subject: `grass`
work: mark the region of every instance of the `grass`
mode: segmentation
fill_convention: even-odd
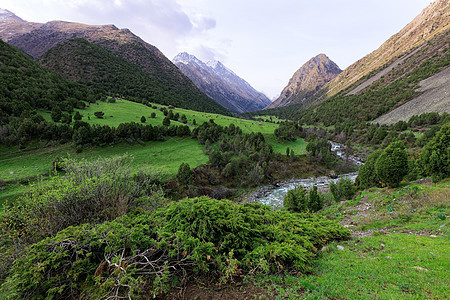
[[[266,288],[269,295],[277,299],[450,299],[449,289],[450,279],[448,275],[450,246],[450,235],[448,223],[450,212],[450,178],[437,184],[404,183],[397,189],[377,188],[364,191],[352,200],[333,204],[320,212],[329,218],[346,223],[354,224],[353,229],[372,234],[372,235],[331,243],[318,252],[318,257],[312,274],[286,275],[282,276],[260,275],[249,279],[257,285]],[[344,247],[344,250],[338,250],[337,245]]]
[[[286,150],[288,147],[292,150],[294,150],[295,155],[307,154],[306,153],[306,149],[307,143],[304,139],[300,138],[294,141],[285,142],[281,142],[272,135],[273,136],[266,137],[267,141],[272,145],[274,152],[278,152],[284,155],[286,154]]]
[[[449,295],[448,290],[449,281],[448,272],[450,265],[448,258],[449,248],[449,238],[444,236],[434,237],[399,234],[393,234],[329,244],[326,251],[321,251],[320,257],[316,263],[314,274],[295,276],[260,276],[256,281],[264,285],[279,299],[408,299],[448,299]],[[337,245],[343,246],[344,250],[337,250]]]
[[[120,99],[114,103],[104,102],[97,102],[82,110],[74,109],[84,116],[82,120],[91,124],[106,125],[113,127],[117,126],[121,123],[126,123],[133,122],[140,123],[141,117],[145,116],[146,120],[145,124],[158,125],[162,125],[162,122],[165,117],[163,113],[158,109],[154,109],[142,104]],[[256,132],[260,132],[264,134],[272,134],[279,125],[268,122],[258,121],[254,121],[216,114],[200,112],[179,108],[176,108],[172,110],[174,114],[179,113],[180,117],[185,114],[189,124],[192,128],[193,121],[195,118],[197,126],[214,118],[216,123],[222,126],[228,126],[232,123],[241,128],[244,133]],[[50,111],[40,111],[46,120],[51,121]],[[104,116],[101,120],[93,115],[95,111],[100,111],[104,112]],[[157,118],[150,118],[151,112],[155,112]],[[151,104],[157,107],[164,107],[163,105],[155,104]],[[183,124],[172,121],[170,125],[179,124]]]
[[[181,163],[186,162],[193,168],[205,163],[209,160],[207,156],[203,151],[203,146],[193,139],[173,137],[162,141],[148,142],[143,146],[137,143],[133,144],[122,143],[111,146],[89,148],[80,153],[76,153],[70,145],[66,145],[36,149],[22,150],[0,146],[0,162],[1,178],[8,183],[3,191],[0,192],[0,207],[8,199],[12,201],[25,191],[28,179],[35,179],[44,173],[50,173],[52,163],[56,157],[69,155],[76,158],[94,159],[101,156],[106,157],[128,153],[134,158],[133,162],[137,170],[139,168],[148,166],[156,169],[163,170],[168,178],[175,176]]]

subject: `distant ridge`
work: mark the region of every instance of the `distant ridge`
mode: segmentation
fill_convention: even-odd
[[[62,42],[69,39],[81,38],[98,45],[125,60],[151,77],[154,94],[150,95],[153,101],[158,103],[175,105],[181,107],[195,110],[226,114],[230,114],[227,110],[205,95],[168,59],[154,46],[147,43],[127,29],[119,29],[113,25],[90,25],[60,21],[52,21],[44,24],[38,23],[31,23],[24,21],[8,11],[2,9],[0,20],[0,37],[5,41],[21,49],[26,53],[36,58],[41,56],[50,49]]]
[[[270,100],[262,93],[257,91],[247,82],[238,76],[232,71],[224,66],[220,61],[210,61],[205,63],[194,56],[184,52],[177,55],[173,60],[174,64],[187,76],[193,81],[200,90],[220,104],[231,111],[239,113],[260,110],[270,104]]]

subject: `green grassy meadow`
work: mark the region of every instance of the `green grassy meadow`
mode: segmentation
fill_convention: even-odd
[[[340,242],[334,242],[328,245],[327,250],[322,251],[316,265],[313,274],[294,276],[289,275],[284,277],[274,276],[260,276],[256,278],[257,285],[267,287],[269,295],[276,295],[276,299],[448,299],[449,295],[448,287],[449,283],[448,271],[450,264],[448,257],[449,250],[449,238],[442,236],[435,237],[400,234],[390,234]],[[344,247],[344,250],[338,250],[337,245]]]
[[[206,163],[208,158],[203,151],[204,147],[195,140],[190,138],[166,138],[166,141],[158,142],[148,142],[143,146],[137,143],[133,144],[123,143],[111,146],[85,148],[82,153],[76,153],[74,148],[70,144],[22,149],[15,147],[0,146],[0,178],[9,183],[5,189],[0,192],[0,204],[7,199],[12,199],[24,191],[24,183],[35,180],[39,175],[51,173],[52,162],[58,157],[70,155],[69,156],[82,159],[94,159],[100,156],[108,157],[127,153],[133,157],[136,168],[147,166],[165,171],[167,178],[175,176],[181,163],[186,162],[193,168]],[[146,117],[146,124],[161,125],[165,115],[158,109],[154,109],[145,105],[125,100],[119,99],[115,103],[103,102],[92,103],[84,110],[75,109],[83,115],[82,120],[91,124],[104,125],[115,127],[122,123],[135,122],[140,124],[142,115]],[[291,142],[284,142],[277,139],[273,134],[278,125],[270,122],[250,120],[208,113],[198,112],[179,108],[175,108],[172,113],[186,114],[189,127],[194,128],[194,118],[197,126],[212,119],[221,126],[228,126],[232,123],[241,128],[244,133],[261,132],[272,146],[275,151],[284,155],[288,146],[297,156],[306,153],[306,142],[301,138]],[[46,120],[51,121],[50,112],[40,111]],[[95,111],[103,111],[105,116],[101,119],[94,116]],[[178,122],[172,121],[171,126],[183,124]],[[153,112],[157,115],[154,119],[150,117]],[[164,106],[157,104],[153,104],[158,108]]]
[[[154,109],[142,104],[121,99],[113,103],[99,101],[90,105],[84,109],[75,109],[75,111],[79,111],[83,118],[82,120],[91,124],[106,125],[113,127],[117,126],[121,123],[126,123],[133,122],[140,123],[143,115],[146,119],[146,124],[157,125],[161,125],[165,115],[158,109]],[[241,128],[244,133],[259,132],[266,134],[272,134],[279,125],[267,122],[247,120],[218,114],[200,112],[179,108],[172,109],[174,114],[179,113],[181,115],[185,114],[189,124],[192,128],[193,121],[195,118],[197,126],[214,118],[216,124],[223,126],[227,126],[233,123]],[[95,111],[100,111],[104,112],[104,117],[100,119],[94,116]],[[51,121],[50,112],[40,112],[46,120]],[[156,112],[156,118],[150,118],[152,112]],[[157,107],[168,107],[158,104],[151,104]],[[183,124],[172,121],[170,125]]]
[[[267,295],[276,299],[449,299],[450,293],[448,288],[450,281],[448,274],[450,267],[450,233],[448,223],[450,212],[450,181],[447,179],[436,184],[428,183],[404,183],[397,189],[375,188],[363,191],[352,200],[335,203],[318,212],[330,219],[334,219],[348,226],[357,233],[353,238],[345,241],[336,241],[318,250],[318,257],[312,274],[273,276],[259,275],[248,280],[258,286],[267,290]]]
[[[18,149],[13,149],[2,146],[0,148],[0,178],[9,183],[3,191],[0,191],[0,205],[7,199],[14,199],[21,193],[25,191],[27,185],[20,184],[29,180],[34,181],[41,175],[45,173],[50,173],[52,164],[55,158],[62,156],[68,156],[81,159],[94,159],[98,157],[110,157],[116,155],[120,155],[127,154],[133,157],[133,163],[136,168],[149,167],[161,170],[165,173],[168,179],[175,176],[181,163],[186,162],[193,168],[208,162],[208,157],[203,151],[203,146],[199,144],[196,140],[189,138],[170,137],[163,141],[146,142],[145,145],[122,143],[111,146],[97,147],[86,149],[80,153],[76,153],[72,146],[66,145],[22,151]]]

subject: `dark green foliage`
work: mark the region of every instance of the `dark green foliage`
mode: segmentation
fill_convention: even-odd
[[[215,149],[214,150],[213,149],[209,155],[209,163],[214,166],[221,166],[223,165],[225,161],[223,156],[221,152],[219,150]]]
[[[82,120],[82,116],[79,111],[76,111],[74,117],[73,116],[74,121],[78,121]]]
[[[57,108],[53,109],[51,113],[51,117],[54,123],[55,122],[59,122],[61,119],[63,115],[61,110],[60,110],[58,106]]]
[[[98,118],[103,118],[104,114],[104,112],[99,111],[95,111],[97,112],[94,112],[94,115]]]
[[[149,49],[138,42],[118,43],[110,39],[105,40],[100,46],[81,39],[72,39],[61,42],[40,57],[40,61],[44,66],[48,67],[63,76],[94,87],[106,94],[112,93],[140,103],[145,101],[169,105],[200,111],[225,114],[230,114],[227,110],[201,92],[197,87],[174,66],[165,64],[149,54]]]
[[[145,123],[146,121],[146,120],[145,116],[142,116],[140,120],[142,122],[140,123]]]
[[[151,113],[151,118],[156,118],[156,113],[154,112]]]
[[[445,124],[447,125],[442,126],[441,131],[437,132],[433,139],[427,143],[420,154],[419,163],[426,175],[431,175],[434,182],[444,178],[450,176],[450,123]]]
[[[9,122],[8,117],[11,116],[20,117],[24,111],[31,111],[39,109],[51,110],[58,110],[72,112],[74,108],[84,108],[85,104],[81,101],[94,101],[102,98],[96,92],[82,85],[66,80],[62,78],[54,72],[43,67],[28,56],[22,52],[0,40],[0,42],[0,109],[0,125]]]
[[[302,132],[302,128],[297,126],[295,123],[291,122],[281,122],[279,126],[274,132],[275,136],[281,140],[288,141],[294,141],[296,140],[298,135]]]
[[[320,210],[323,208],[324,200],[322,195],[318,192],[317,187],[315,184],[312,189],[309,193],[309,207],[310,211],[315,212]]]
[[[191,170],[189,164],[185,163],[182,163],[179,168],[178,171],[177,176],[176,176],[179,183],[185,185],[189,183],[191,178]]]
[[[164,125],[162,126],[166,126],[166,127],[170,125],[171,122],[169,117],[165,117],[163,120],[162,124]]]
[[[175,202],[154,213],[143,212],[138,214],[124,216],[113,221],[96,226],[89,224],[68,228],[55,236],[41,241],[28,248],[22,257],[15,262],[9,277],[0,290],[3,296],[16,295],[16,298],[38,298],[42,297],[77,298],[88,295],[93,298],[103,298],[115,293],[122,297],[138,298],[145,283],[147,296],[152,292],[154,296],[167,290],[174,278],[181,280],[198,275],[218,276],[222,282],[237,276],[258,272],[270,273],[287,272],[309,272],[317,249],[331,239],[349,238],[350,232],[335,222],[316,215],[292,214],[286,211],[272,211],[269,207],[256,204],[237,205],[225,200],[214,200],[204,197]]]
[[[307,196],[306,191],[303,187],[300,186],[292,190],[289,190],[286,196],[283,201],[284,208],[289,211],[294,212],[304,212],[308,211],[309,206],[308,204],[309,200]]]
[[[325,138],[317,138],[317,136],[311,136],[309,143],[307,145],[306,149],[310,156],[319,162],[324,164],[329,167],[333,166],[336,162],[336,157],[332,154],[331,149],[331,143]]]
[[[408,174],[408,158],[407,153],[405,147],[403,143],[399,141],[392,143],[382,152],[378,158],[375,163],[375,170],[378,177],[383,184],[392,187],[396,187],[402,180],[405,175]]]
[[[331,192],[333,196],[335,201],[347,200],[351,200],[355,194],[356,192],[356,188],[351,180],[347,178],[343,178],[339,180],[337,184],[333,182],[330,183],[330,192]]]
[[[380,181],[376,173],[375,168],[375,163],[376,161],[383,151],[381,149],[376,151],[370,155],[369,156],[366,162],[361,166],[358,174],[359,182],[359,187],[362,189],[367,189],[367,188],[380,186]]]

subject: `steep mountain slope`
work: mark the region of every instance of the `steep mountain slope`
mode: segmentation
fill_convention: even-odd
[[[83,108],[85,104],[81,101],[92,100],[96,100],[94,91],[80,84],[64,79],[54,72],[45,68],[18,49],[0,40],[0,125],[8,122],[8,116],[15,116],[19,117],[23,113],[28,114],[32,111],[38,109],[52,109],[59,107],[61,110],[72,111],[74,107]]]
[[[18,20],[17,16],[3,14],[3,18],[0,18],[0,28],[5,28],[0,37],[10,44],[18,47],[31,56],[38,57],[56,45],[68,39],[83,38],[108,50],[132,64],[152,77],[154,85],[153,89],[160,92],[154,96],[154,101],[159,103],[176,105],[182,107],[196,110],[228,114],[227,110],[202,93],[190,80],[155,47],[145,42],[127,29],[119,29],[113,25],[106,25],[100,26],[58,21],[54,21],[43,24],[31,23]]]
[[[244,80],[227,68],[219,61],[213,61],[206,63],[202,62],[194,56],[187,53],[179,53],[173,60],[174,64],[187,76],[193,81],[198,88],[221,105],[234,112],[246,112],[259,110],[270,104],[270,100],[263,94],[257,91]]]
[[[278,98],[270,105],[266,108],[276,108],[288,106],[294,104],[299,104],[303,102],[328,82],[342,72],[340,68],[324,54],[320,54],[313,58],[312,58],[294,73],[287,86],[283,90]]]
[[[136,99],[138,102],[142,99],[152,102],[156,102],[178,106],[183,106],[184,103],[180,102],[176,95],[166,93],[164,89],[156,79],[126,60],[99,46],[82,39],[71,39],[62,42],[53,47],[41,56],[39,60],[43,65],[55,71],[64,77],[81,83],[93,86],[101,90],[106,94],[115,94],[132,99]],[[198,99],[189,95],[185,95],[184,98],[190,101],[192,107]],[[208,103],[203,103],[198,109],[206,109]],[[211,109],[215,109],[212,105]]]
[[[426,8],[411,22],[399,32],[391,37],[376,50],[353,64],[346,69],[338,76],[328,83],[324,88],[329,96],[333,95],[355,83],[364,76],[368,75],[372,72],[387,67],[393,63],[401,56],[406,56],[412,52],[416,48],[423,46],[431,39],[437,35],[449,30],[450,26],[450,0],[436,0]]]
[[[299,104],[276,112],[280,115],[302,120],[308,123],[322,122],[327,125],[336,124],[343,122],[373,121],[383,123],[394,123],[400,120],[407,120],[411,115],[429,112],[450,113],[450,83],[447,69],[450,64],[450,0],[437,0],[429,5],[426,9],[409,24],[397,34],[384,43],[381,47],[352,65],[302,102],[297,100],[289,104]],[[392,111],[392,114],[381,117]]]

